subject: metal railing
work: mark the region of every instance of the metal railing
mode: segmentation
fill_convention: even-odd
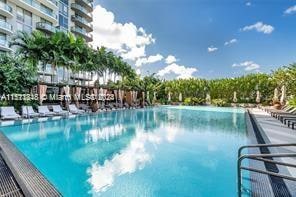
[[[240,147],[238,151],[237,170],[237,184],[238,196],[241,197],[242,193],[242,175],[241,171],[244,170],[250,171],[263,174],[281,178],[293,181],[296,181],[296,177],[291,176],[273,172],[268,170],[264,170],[250,167],[242,166],[242,162],[246,159],[259,161],[267,163],[279,165],[289,167],[296,168],[296,164],[293,164],[280,161],[272,160],[272,158],[291,158],[295,157],[296,159],[296,153],[279,153],[271,154],[273,153],[263,154],[246,154],[242,155],[243,148],[244,149],[248,148],[279,147],[296,147],[296,143],[290,143],[288,144],[267,144],[249,145]]]

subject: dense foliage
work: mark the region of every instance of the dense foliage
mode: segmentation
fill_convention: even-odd
[[[23,62],[18,58],[3,54],[0,57],[0,97],[1,95],[0,105],[12,105],[18,106],[25,102],[23,101],[12,101],[8,99],[7,98],[8,95],[13,94],[22,94],[29,93],[30,88],[35,84],[36,84],[36,73],[37,75],[36,69],[29,64]]]
[[[260,97],[261,103],[265,103],[267,104],[272,101],[274,90],[277,87],[280,93],[282,86],[285,85],[287,90],[287,95],[290,96],[295,95],[296,91],[296,63],[288,66],[281,68],[269,74],[256,73],[234,78],[226,78],[209,80],[201,79],[180,79],[169,81],[165,81],[165,91],[167,95],[170,91],[172,97],[172,101],[178,101],[179,93],[182,93],[183,97],[186,98],[186,103],[192,104],[191,100],[196,97],[205,99],[207,94],[209,94],[211,98],[213,104],[213,101],[217,101],[217,103],[229,103],[233,102],[234,92],[236,92],[237,102],[240,103],[256,103],[257,91],[261,92],[260,93]],[[222,100],[215,100],[220,99]]]

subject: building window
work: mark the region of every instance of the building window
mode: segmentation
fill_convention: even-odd
[[[68,18],[60,14],[59,17],[59,26],[64,27],[62,28],[68,29]]]
[[[59,5],[59,25],[62,31],[63,30],[68,30],[69,28],[68,24],[69,16],[68,17],[69,13],[68,0],[60,0]]]
[[[17,25],[16,27],[17,31],[25,31],[29,33],[33,32],[32,31],[32,13],[29,12],[19,7],[17,7]]]

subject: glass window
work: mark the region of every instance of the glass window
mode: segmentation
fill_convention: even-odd
[[[19,7],[18,6],[16,11],[17,13],[17,20],[22,21],[24,21],[24,16],[23,9]]]
[[[28,25],[32,26],[32,14],[29,12],[25,10],[24,11],[24,22],[27,26]]]
[[[17,22],[16,27],[16,31],[23,31],[23,24],[19,22]]]
[[[17,21],[16,30],[19,31],[25,31],[29,33],[33,32],[32,31],[32,13],[23,9],[19,7],[17,7]]]

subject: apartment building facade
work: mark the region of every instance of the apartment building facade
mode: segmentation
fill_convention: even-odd
[[[93,8],[93,0],[0,0],[0,52],[14,52],[14,48],[9,47],[9,42],[12,36],[18,31],[22,31],[31,32],[37,29],[49,35],[57,31],[72,32],[74,35],[83,37],[88,42],[92,42],[93,38],[91,33],[93,30],[92,22],[93,18],[92,14]],[[50,85],[54,84],[65,83],[65,79],[67,79],[67,83],[81,85],[87,85],[92,79],[91,73],[85,73],[73,74],[69,71],[59,68],[54,68],[50,65],[41,65],[40,64],[38,82]]]

